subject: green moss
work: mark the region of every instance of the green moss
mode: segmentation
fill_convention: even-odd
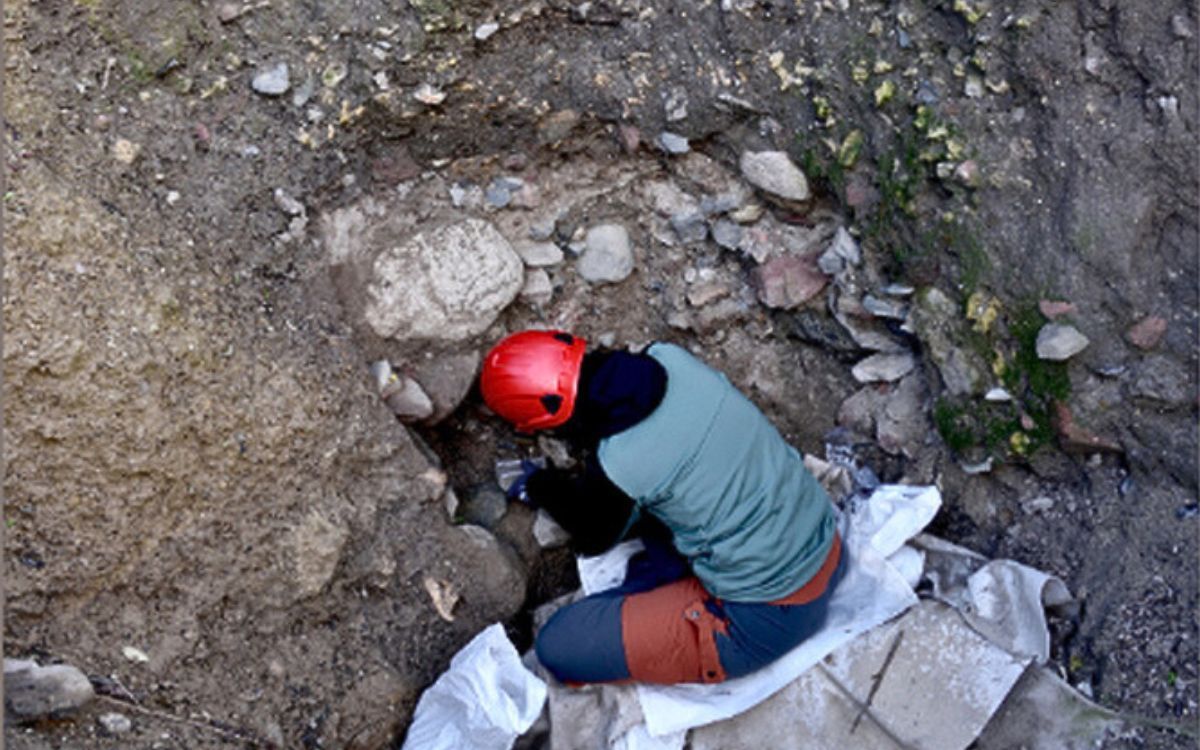
[[[1048,322],[1034,303],[1029,302],[1019,307],[1009,325],[1009,331],[1016,344],[1011,368],[1012,372],[1007,379],[1006,385],[1025,389],[1027,396],[1035,401],[1037,406],[1049,407],[1049,402],[1055,400],[1064,401],[1070,395],[1071,387],[1067,363],[1042,360],[1037,356],[1036,342],[1039,331]]]
[[[802,169],[811,182],[821,191],[835,198],[839,205],[845,205],[845,168],[839,160],[825,150],[810,145],[803,150],[801,160]]]
[[[964,406],[956,403],[949,399],[938,399],[934,409],[934,422],[939,434],[950,449],[956,452],[961,452],[975,444],[975,437],[970,418]]]

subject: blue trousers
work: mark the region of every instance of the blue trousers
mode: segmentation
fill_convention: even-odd
[[[540,631],[535,642],[539,661],[558,679],[567,684],[631,681],[671,684],[689,682],[714,683],[748,674],[778,659],[819,630],[825,622],[831,594],[843,576],[847,562],[838,539],[818,578],[800,591],[777,602],[762,603],[721,601],[703,589],[685,560],[663,541],[646,540],[647,548],[631,558],[622,586],[595,594],[558,610]]]

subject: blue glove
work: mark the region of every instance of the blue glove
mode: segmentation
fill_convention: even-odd
[[[507,489],[506,495],[509,500],[516,501],[528,504],[533,505],[532,501],[529,497],[527,491],[527,483],[530,477],[542,468],[536,463],[529,459],[523,459],[520,466],[521,470],[520,474]]]

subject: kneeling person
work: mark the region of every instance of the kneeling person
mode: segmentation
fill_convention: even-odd
[[[717,682],[747,674],[774,661],[820,629],[845,564],[830,498],[763,414],[722,375],[676,345],[656,342],[643,355],[611,350],[587,353],[583,339],[560,331],[526,331],[505,338],[485,356],[480,388],[488,406],[523,432],[553,430],[587,456],[580,471],[528,468],[509,493],[545,509],[571,536],[578,553],[596,555],[624,539],[641,535],[647,548],[631,559],[623,585],[585,598],[558,611],[537,635],[536,650],[541,662],[563,683],[585,683],[633,680],[652,683]]]

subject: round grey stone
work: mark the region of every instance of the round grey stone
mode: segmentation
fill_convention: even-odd
[[[688,139],[680,135],[667,131],[663,131],[658,137],[658,144],[662,150],[669,154],[676,155],[681,155],[690,151],[690,147]]]
[[[98,719],[98,723],[103,727],[105,731],[111,734],[123,734],[132,730],[132,723],[130,719],[121,713],[114,712],[110,712],[101,715]]]
[[[259,68],[252,80],[251,84],[254,91],[267,96],[278,96],[283,94],[290,88],[289,69],[287,63],[279,63],[271,66]]]
[[[739,246],[741,242],[743,234],[743,230],[741,226],[733,221],[722,219],[715,222],[711,229],[713,238],[716,243],[722,247],[729,250],[736,250]]]
[[[94,696],[94,690],[86,675],[77,668],[65,664],[45,666],[38,666],[34,661],[4,659],[5,706],[6,712],[21,720],[32,720],[69,714],[90,702]]]
[[[508,502],[503,492],[497,488],[486,484],[470,494],[460,506],[459,510],[462,516],[462,521],[489,529],[495,528],[507,511]]]
[[[586,280],[593,283],[613,283],[621,281],[628,277],[633,271],[634,261],[629,235],[625,227],[617,224],[606,224],[591,228],[586,235],[585,249],[577,264],[578,273]]]

